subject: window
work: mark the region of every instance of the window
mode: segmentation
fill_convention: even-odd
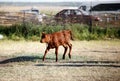
[[[71,14],[70,11],[71,10],[67,10],[64,12],[64,16],[65,14],[66,16]]]
[[[75,10],[76,15],[82,15],[82,14],[79,10]]]

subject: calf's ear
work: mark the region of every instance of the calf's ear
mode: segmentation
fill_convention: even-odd
[[[42,31],[42,35],[45,35],[47,33],[43,32]]]
[[[45,38],[46,33],[44,32],[42,32],[42,38]]]

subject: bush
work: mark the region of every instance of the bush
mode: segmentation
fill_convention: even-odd
[[[73,24],[57,25],[36,25],[29,23],[24,24],[26,25],[22,24],[18,24],[10,26],[0,26],[0,34],[4,34],[3,35],[8,37],[8,39],[17,40],[23,40],[23,39],[27,40],[31,40],[36,41],[40,40],[40,37],[42,32],[51,33],[56,32],[61,30],[70,29],[72,31],[74,39],[77,40],[96,40],[109,38],[113,39],[114,38],[120,38],[120,28],[109,28],[93,27],[92,29],[92,33],[89,32],[89,26],[80,24]]]

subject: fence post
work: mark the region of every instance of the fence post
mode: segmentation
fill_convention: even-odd
[[[92,0],[91,2],[91,6],[90,7],[91,9],[89,15],[90,13],[89,25],[89,32],[92,33]]]
[[[27,29],[25,20],[26,16],[24,11],[23,16],[23,33],[26,38],[28,32]]]
[[[25,28],[25,12],[23,12],[23,23],[22,23]]]

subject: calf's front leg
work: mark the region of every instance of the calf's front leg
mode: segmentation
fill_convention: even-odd
[[[42,60],[44,61],[45,59],[45,57],[50,48],[48,46],[46,49]]]

